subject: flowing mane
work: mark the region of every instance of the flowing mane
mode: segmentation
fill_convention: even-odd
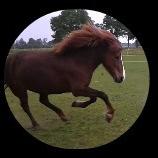
[[[87,24],[84,24],[80,30],[73,31],[68,35],[60,42],[56,44],[53,48],[53,53],[56,54],[62,54],[67,53],[70,51],[68,50],[73,50],[78,49],[84,47],[95,47],[102,43],[110,44],[114,41],[116,40],[114,36],[109,32],[98,28],[93,25]]]

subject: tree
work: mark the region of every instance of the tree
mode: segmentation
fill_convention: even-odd
[[[42,38],[40,38],[36,40],[32,38],[29,38],[29,40],[27,44],[27,47],[30,48],[42,48],[43,46],[43,41],[40,39]]]
[[[47,43],[47,48],[52,48],[53,44],[53,41],[52,40],[48,42]]]
[[[21,49],[26,48],[26,43],[23,39],[22,37],[19,41],[19,45]]]
[[[127,37],[128,45],[128,49],[129,47],[129,41],[135,38],[135,37],[132,33],[127,27],[126,29],[126,33],[125,34]]]
[[[125,33],[125,26],[119,22],[119,21],[114,18],[110,16],[106,15],[103,20],[103,24],[98,25],[100,24],[95,25],[97,26],[97,25],[101,28],[109,31],[113,34],[118,38],[119,36],[123,36]]]
[[[50,22],[51,26],[51,28],[54,33],[52,36],[54,39],[54,41],[55,43],[61,41],[63,38],[64,37],[72,31],[75,30],[80,29],[80,26],[83,24],[87,23],[88,21],[92,21],[90,17],[88,15],[87,11],[80,9],[75,9],[73,10],[66,10],[62,11],[60,15],[56,17],[52,17]]]
[[[16,49],[14,48],[23,49],[27,47],[27,45],[26,43],[23,39],[24,38],[21,38],[21,39],[16,41],[13,45],[12,48],[13,48]]]
[[[47,48],[47,38],[44,38],[42,41],[42,46],[43,48]]]
[[[35,41],[33,38],[29,38],[27,45],[28,48],[34,48],[36,42]]]
[[[35,40],[35,43],[34,48],[42,48],[43,46],[43,41],[40,39],[42,38]]]
[[[135,38],[135,37],[128,28],[124,26],[124,25],[114,18],[110,16],[106,15],[103,20],[103,23],[101,24],[96,24],[96,26],[101,28],[102,29],[108,30],[109,31],[117,37],[117,38],[121,36],[125,36],[127,37],[128,45],[128,49],[129,47],[129,41]]]
[[[26,42],[21,38],[20,40],[14,41],[16,42],[12,45],[12,49],[22,49],[37,48],[47,48],[52,47],[53,42],[52,41],[48,41],[47,43],[47,38],[42,39],[40,38],[36,40],[32,38],[29,38],[28,42]]]

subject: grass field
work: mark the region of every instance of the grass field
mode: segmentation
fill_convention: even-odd
[[[31,134],[43,142],[53,146],[64,148],[91,148],[100,146],[108,143],[114,140],[128,130],[137,119],[142,111],[148,94],[149,82],[149,75],[148,66],[147,62],[138,62],[141,61],[146,61],[145,55],[139,49],[139,53],[136,52],[132,55],[125,55],[123,58],[126,71],[126,80],[122,84],[114,83],[113,79],[109,75],[102,66],[98,67],[95,72],[91,83],[91,87],[101,90],[107,93],[116,112],[113,120],[110,124],[105,121],[105,115],[106,109],[103,101],[98,98],[97,102],[84,109],[70,107],[72,103],[76,98],[69,93],[58,95],[49,95],[50,101],[62,109],[70,120],[68,124],[61,121],[55,113],[41,104],[38,100],[39,97],[38,94],[29,91],[29,100],[30,108],[37,121],[41,125],[41,129],[35,130],[30,129],[31,123],[29,119],[22,109],[19,104],[19,100],[13,95],[9,89],[10,88],[6,89],[6,96],[9,106],[15,117],[22,126]],[[76,99],[85,100],[88,98],[79,97]],[[125,62],[127,61],[133,61],[131,62]]]

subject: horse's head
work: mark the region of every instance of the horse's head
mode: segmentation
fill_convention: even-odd
[[[102,63],[106,69],[110,74],[113,78],[115,82],[120,83],[125,79],[125,70],[123,65],[122,54],[122,47],[120,43],[116,38],[106,49],[102,54]]]

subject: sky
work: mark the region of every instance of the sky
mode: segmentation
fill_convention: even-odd
[[[53,32],[51,29],[50,25],[50,21],[51,17],[59,16],[58,15],[62,12],[60,11],[56,11],[58,12],[53,12],[42,17],[36,20],[27,27],[24,30],[17,38],[16,40],[20,40],[18,39],[23,38],[27,43],[29,38],[40,39],[38,38],[44,39],[42,38],[47,38],[47,42],[48,41],[52,40],[51,34],[52,36]],[[91,18],[91,19],[95,21],[95,23],[102,23],[103,21],[104,16],[106,15],[100,12],[89,10],[85,10],[89,13],[88,14]],[[122,42],[127,42],[127,39],[123,38],[118,39]]]

